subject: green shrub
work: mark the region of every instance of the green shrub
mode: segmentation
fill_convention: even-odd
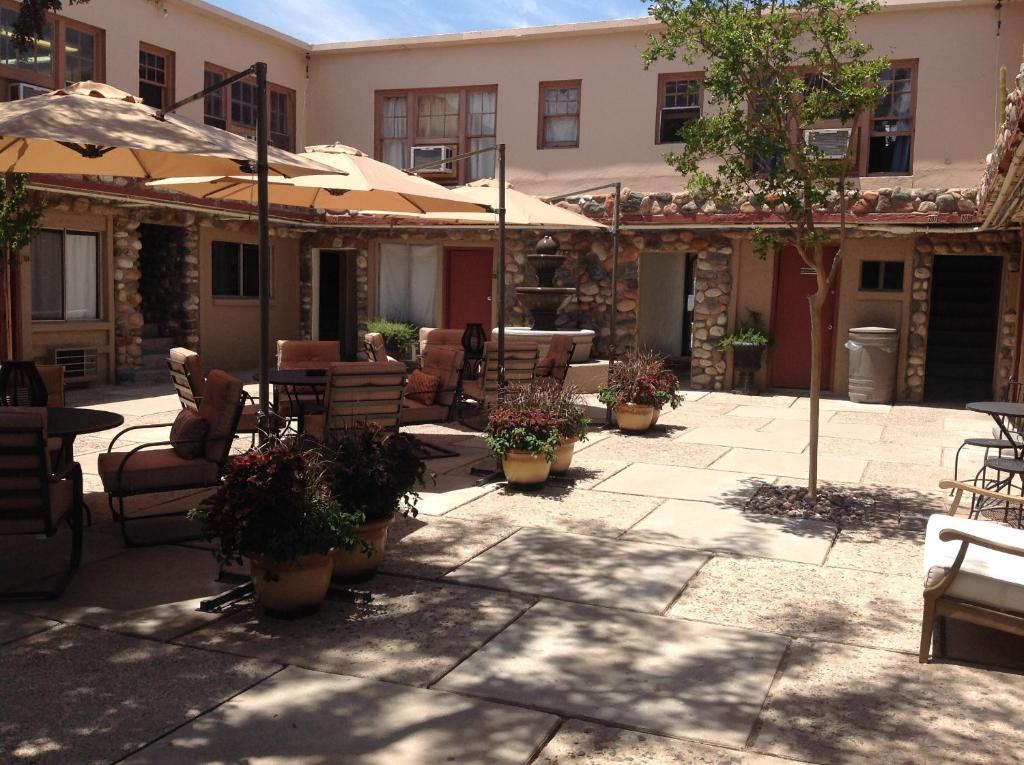
[[[411,323],[391,320],[386,318],[377,318],[368,322],[366,331],[379,333],[383,336],[385,347],[389,355],[401,359],[408,358],[411,345],[418,340],[419,327]]]

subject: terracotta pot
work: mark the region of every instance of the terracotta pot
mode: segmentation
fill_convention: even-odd
[[[655,426],[658,422],[661,411],[661,407],[654,407],[654,410],[651,423],[651,427]]]
[[[373,551],[368,555],[358,545],[350,550],[339,548],[334,553],[333,573],[336,578],[346,580],[355,580],[370,577],[376,570],[382,561],[387,541],[389,528],[394,521],[394,515],[386,519],[364,523],[355,529],[356,536],[372,545]]]
[[[631,432],[644,432],[651,426],[655,410],[653,406],[648,405],[628,404],[619,404],[616,410],[617,419],[620,430]]]
[[[574,438],[570,440],[561,439],[559,445],[555,450],[555,458],[550,468],[550,473],[560,475],[565,473],[570,469],[574,453],[574,447],[578,440]]]
[[[333,557],[329,554],[309,554],[288,562],[280,562],[266,556],[260,555],[250,557],[250,571],[257,601],[267,613],[282,615],[298,615],[315,611],[326,597],[330,585]]]
[[[537,485],[545,482],[551,472],[551,463],[541,455],[534,455],[528,452],[513,450],[506,453],[502,458],[502,468],[508,483],[512,485]]]

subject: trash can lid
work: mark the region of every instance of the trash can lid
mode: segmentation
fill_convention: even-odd
[[[852,333],[875,334],[895,334],[899,331],[895,328],[883,327],[868,326],[864,327],[851,328],[849,331]]]

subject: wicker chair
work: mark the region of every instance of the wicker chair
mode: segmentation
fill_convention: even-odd
[[[400,362],[341,362],[330,365],[324,401],[325,412],[308,415],[305,420],[305,434],[309,437],[327,444],[331,443],[336,433],[355,426],[372,422],[386,428],[398,430],[405,382],[405,366]]]
[[[72,535],[70,561],[67,569],[52,590],[6,592],[0,595],[0,600],[52,599],[60,595],[80,563],[83,537],[83,482],[81,467],[74,462],[62,467],[59,473],[53,474],[47,440],[47,415],[45,407],[5,407],[0,410],[0,535],[28,535],[53,537],[64,520],[70,524]]]

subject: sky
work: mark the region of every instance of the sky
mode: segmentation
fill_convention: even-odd
[[[213,4],[247,17],[307,42],[320,43],[448,33],[646,16],[647,2],[643,0],[389,0],[228,0],[208,0]]]

